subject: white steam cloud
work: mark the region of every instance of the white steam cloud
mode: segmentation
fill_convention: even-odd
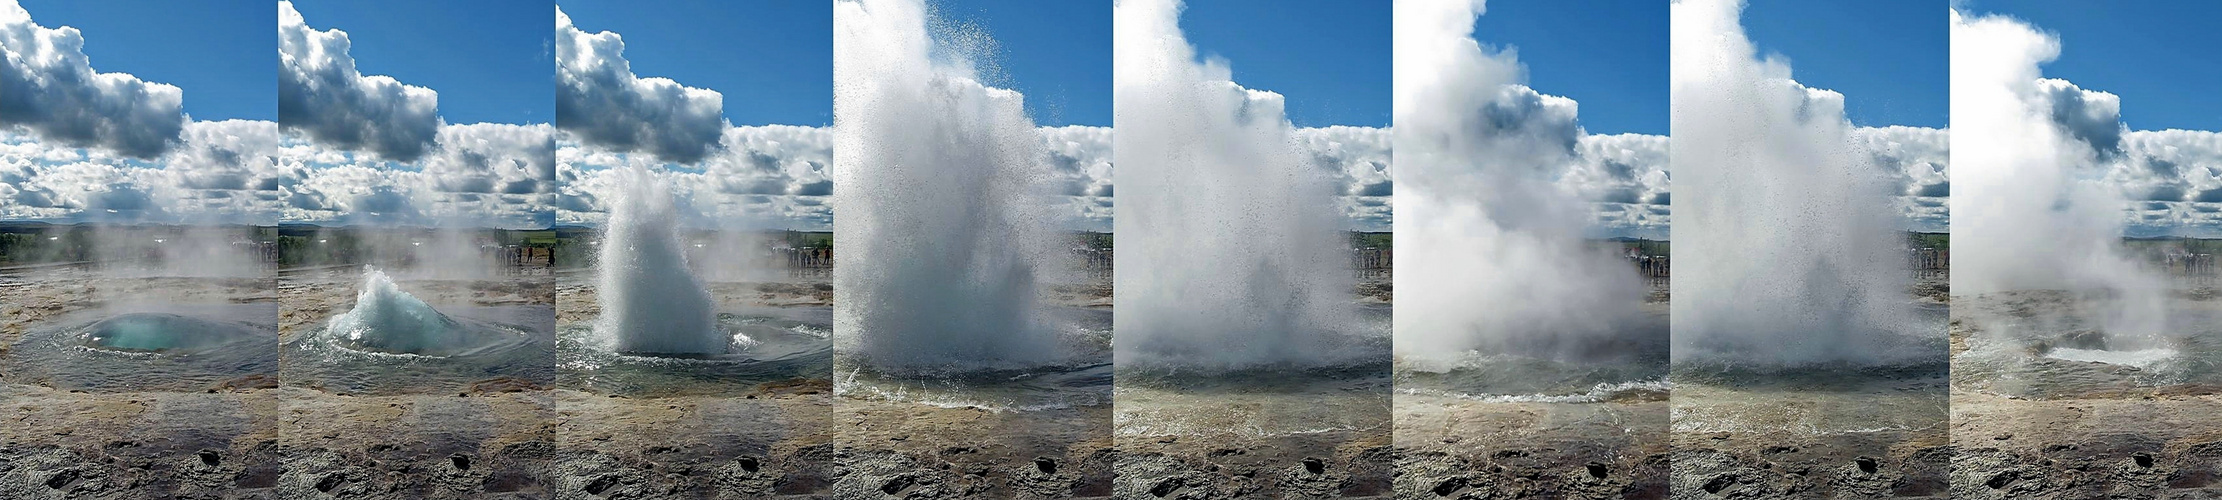
[[[2117,298],[2104,320],[2109,330],[2135,334],[2155,334],[2165,319],[2162,279],[2143,269],[2120,248],[2125,209],[2131,202],[2120,187],[2143,183],[2146,197],[2183,201],[2191,197],[2174,162],[2160,157],[2183,152],[2154,144],[2201,138],[2196,134],[2159,133],[2130,137],[2119,118],[2119,98],[2109,93],[2084,90],[2062,80],[2043,78],[2039,66],[2059,56],[2060,40],[2020,21],[2002,16],[1971,17],[1952,12],[1952,147],[1961,164],[1954,178],[1954,269],[1952,277],[1954,293],[1973,294],[2032,289],[2108,290]],[[2133,141],[2142,161],[2123,161]],[[2142,167],[2109,169],[2111,163]]]
[[[144,81],[129,74],[96,72],[83,50],[84,41],[79,31],[72,27],[50,28],[39,26],[16,0],[0,0],[0,99],[0,128],[24,128],[42,140],[70,147],[99,148],[126,156],[145,159],[160,157],[180,142],[187,119],[182,111],[182,90],[172,85]]]
[[[1512,53],[1486,50],[1472,37],[1473,21],[1484,5],[1472,0],[1398,1],[1397,5],[1395,137],[1401,175],[1396,179],[1396,257],[1399,267],[1424,270],[1394,275],[1400,300],[1395,318],[1396,348],[1401,358],[1445,360],[1475,350],[1553,357],[1580,354],[1600,339],[1625,335],[1647,291],[1628,262],[1584,242],[1587,229],[1598,220],[1586,195],[1625,205],[1646,203],[1654,194],[1636,191],[1652,172],[1636,170],[1633,164],[1661,164],[1656,158],[1636,160],[1654,141],[1636,135],[1591,140],[1577,122],[1575,101],[1538,93],[1523,85],[1525,72]],[[1585,153],[1604,158],[1583,162]]]
[[[320,31],[310,27],[289,0],[279,2],[279,58],[278,107],[280,124],[288,131],[297,132],[326,147],[369,151],[384,159],[411,163],[435,147],[442,125],[437,109],[437,93],[429,88],[408,85],[386,76],[364,76],[356,69],[347,33],[336,29]]]
[[[557,94],[556,98],[557,126],[585,143],[620,152],[644,151],[671,163],[692,163],[703,160],[718,147],[728,127],[722,117],[723,97],[717,91],[683,86],[667,78],[638,78],[623,55],[625,44],[616,32],[587,33],[573,26],[572,19],[558,7],[556,17]]]

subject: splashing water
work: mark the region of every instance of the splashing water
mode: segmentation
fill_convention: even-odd
[[[1760,57],[1739,23],[1743,2],[1732,0],[1689,0],[1672,5],[1672,157],[1675,199],[1672,335],[1674,360],[1716,358],[1771,365],[1886,362],[1942,352],[1915,341],[1907,272],[1889,196],[1891,185],[1868,153],[1855,148],[1841,93],[1806,87],[1793,80],[1787,60]]]
[[[717,327],[710,296],[688,268],[683,243],[678,234],[674,202],[666,187],[645,169],[633,168],[619,174],[623,185],[602,235],[598,263],[599,281],[597,292],[602,310],[595,326],[596,335],[615,352],[701,355],[726,353],[735,342],[746,343],[745,337],[737,340]]]
[[[916,0],[862,0],[835,3],[835,203],[842,211],[834,235],[844,261],[873,264],[835,267],[835,328],[843,348],[883,371],[933,371],[1017,368],[1057,362],[1062,354],[1037,305],[1038,281],[1045,270],[1058,269],[1048,202],[1037,197],[1049,173],[1039,139],[1018,92],[986,86],[962,46],[985,35],[976,32],[934,33],[925,4]]]
[[[386,274],[375,268],[366,266],[362,285],[353,309],[330,320],[326,329],[358,347],[389,352],[439,355],[451,352],[468,344],[469,333],[463,325],[449,318],[413,295],[399,289]]]
[[[1115,184],[1119,187],[1114,313],[1118,330],[1115,355],[1123,367],[1133,363],[1222,368],[1288,363],[1303,365],[1345,362],[1355,353],[1343,343],[1356,324],[1347,251],[1329,180],[1292,147],[1293,127],[1284,114],[1282,95],[1238,86],[1222,61],[1200,62],[1177,24],[1182,4],[1175,0],[1121,1],[1114,13]]]

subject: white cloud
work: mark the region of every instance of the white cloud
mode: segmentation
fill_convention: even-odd
[[[279,70],[278,95],[279,122],[287,129],[329,148],[368,151],[391,161],[412,162],[434,148],[442,125],[437,109],[437,93],[429,88],[408,85],[386,76],[367,76],[360,74],[350,53],[350,41],[346,33],[337,29],[319,31],[308,26],[290,1],[279,2]]]
[[[137,158],[157,158],[179,143],[186,119],[182,111],[182,92],[175,86],[144,81],[130,74],[96,72],[83,50],[84,41],[79,31],[72,27],[48,28],[37,25],[15,0],[0,0],[0,65],[0,127],[22,127],[55,146],[94,147]]]
[[[636,77],[623,54],[625,44],[616,32],[587,33],[574,27],[571,18],[558,7],[555,46],[557,58],[557,126],[575,136],[584,143],[619,152],[644,151],[673,163],[694,163],[708,157],[719,145],[728,128],[722,117],[722,94],[708,89],[686,87],[670,79]]]

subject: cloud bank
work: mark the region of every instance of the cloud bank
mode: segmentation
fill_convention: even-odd
[[[548,204],[556,194],[554,128],[546,124],[525,125],[482,123],[442,126],[437,132],[439,148],[426,151],[414,164],[398,164],[371,153],[334,148],[295,136],[282,137],[277,172],[257,182],[278,188],[282,196],[279,212],[283,221],[335,225],[481,226],[511,228],[541,228],[554,223]]]
[[[36,220],[67,223],[76,222],[237,223],[270,224],[285,192],[273,179],[276,175],[277,126],[267,121],[231,120],[211,122],[186,122],[178,142],[165,154],[146,161],[109,150],[46,142],[30,134],[0,133],[0,220]]]
[[[569,132],[559,134],[556,158],[560,190],[554,202],[558,224],[599,225],[606,220],[623,169],[638,167],[662,177],[682,205],[674,208],[681,224],[695,228],[828,230],[833,217],[829,201],[831,190],[832,137],[829,128],[776,125],[726,128],[714,153],[691,165],[671,165],[649,152],[623,152],[588,144]]]

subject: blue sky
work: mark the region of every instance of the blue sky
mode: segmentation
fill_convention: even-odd
[[[1541,93],[1570,97],[1580,103],[1580,122],[1592,134],[1638,133],[1666,136],[1669,126],[1669,3],[1664,1],[1623,2],[1610,5],[1558,0],[1491,0],[1475,26],[1475,38],[1486,46],[1516,48],[1521,62],[1529,69],[1529,85]]]
[[[230,119],[276,120],[276,2],[192,2],[158,1],[104,2],[29,0],[21,3],[37,24],[52,28],[67,26],[78,28],[85,41],[84,50],[97,71],[130,73],[144,80],[175,85],[182,89],[184,110],[195,119],[207,121]]]
[[[1813,1],[1803,0],[1753,0],[1747,5],[1742,24],[1763,54],[1776,53],[1789,58],[1794,77],[1806,86],[1834,90],[1844,95],[1850,121],[1861,126],[1900,125],[1943,128],[1949,123],[1949,4],[1940,0]]]
[[[1187,37],[1203,57],[1218,56],[1230,61],[1234,81],[1248,88],[1275,91],[1287,97],[1288,116],[1296,126],[1313,127],[1332,125],[1384,127],[1391,123],[1392,17],[1390,1],[1312,0],[1201,0],[1188,3],[1180,23]]]
[[[309,27],[320,30],[339,29],[348,33],[358,68],[365,75],[389,75],[404,83],[431,88],[439,93],[439,112],[448,123],[552,123],[554,111],[553,8],[547,1],[488,0],[467,2],[426,0],[334,1],[295,1]],[[262,49],[275,65],[275,38]],[[275,75],[263,98],[274,103]],[[264,31],[275,32],[275,13],[268,17]]]
[[[972,25],[982,29],[998,42],[993,62],[1003,73],[997,84],[1024,93],[1029,112],[1038,126],[1080,125],[1110,126],[1112,113],[1112,2],[1107,1],[966,0],[943,0],[932,3],[943,21]]]
[[[821,1],[664,1],[646,9],[638,2],[607,0],[567,0],[558,2],[579,29],[591,33],[612,30],[626,41],[626,58],[637,76],[669,78],[684,85],[715,90],[724,95],[724,115],[731,123],[742,126],[776,124],[816,126],[830,125],[832,104],[832,7]]]
[[[2222,48],[2222,30],[2217,30],[2216,20],[2222,20],[2222,5],[2214,2],[2172,1],[2098,2],[2046,0],[2004,2],[1979,0],[1963,7],[1975,14],[2005,14],[2027,21],[2060,37],[2062,52],[2057,60],[2043,68],[2045,76],[2067,80],[2085,89],[2111,92],[2121,97],[2123,121],[2134,130],[2170,129],[2222,130],[2222,100],[2213,95],[2222,85],[2222,65],[2214,62],[2215,51]]]

